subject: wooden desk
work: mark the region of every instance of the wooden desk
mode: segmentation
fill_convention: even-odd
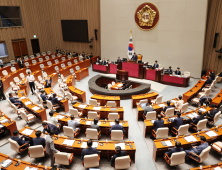
[[[150,119],[146,120],[144,120],[144,126],[143,130],[144,129],[143,133],[145,138],[146,138],[146,134],[151,133],[153,128],[153,125]],[[185,125],[191,118],[186,115],[188,115],[194,112],[196,112],[197,113],[199,109],[198,108],[196,109],[182,114],[181,117],[186,117],[186,119],[183,119]],[[173,127],[174,125],[175,124],[170,121],[168,121],[168,118],[170,117],[165,117],[163,118],[164,120],[164,126],[167,127]],[[203,114],[204,114],[211,110],[211,108],[209,107],[206,108],[202,107],[203,108],[207,111],[203,112]],[[172,117],[176,118],[178,116],[176,115]]]
[[[175,147],[175,141],[174,141],[176,138],[174,137],[170,137],[172,138],[164,139],[154,140],[153,149],[153,158],[156,162],[156,157],[159,156],[163,156],[164,154],[164,152],[168,151],[169,148],[171,148]],[[217,129],[218,131],[219,132],[215,131],[216,127],[214,127],[209,130],[205,131],[203,131],[199,132],[199,136],[205,136],[208,143],[210,144],[216,141],[221,140],[222,136],[222,125],[220,125],[218,129]],[[187,142],[184,138],[184,136],[181,136],[176,139],[178,140],[177,141],[181,142],[181,147],[185,148],[183,149],[185,150],[191,147],[191,146],[195,146],[200,145],[200,137],[197,137],[197,133],[193,133],[190,135],[195,136],[193,137],[196,138],[197,141],[193,142]],[[211,130],[212,131],[213,131],[219,136],[210,137],[204,133]],[[171,142],[173,146],[169,147],[168,146],[164,146],[162,145],[164,144],[160,143],[164,141],[171,141]],[[187,135],[187,136],[191,136],[189,135]]]
[[[88,115],[88,111],[95,111],[100,114],[100,118],[103,119],[108,119],[108,114],[111,113],[118,113],[120,117],[119,119],[122,120],[124,120],[124,111],[123,107],[112,107],[112,108],[110,107],[100,106],[100,109],[99,110],[95,109],[98,108],[93,105],[85,104],[83,104],[78,102],[72,106],[74,107],[72,108],[75,108],[80,111],[82,111],[84,116],[87,116]],[[80,107],[83,105],[85,105],[85,107]]]
[[[110,125],[110,122],[113,122],[114,124],[114,121],[108,121],[110,120],[105,121],[99,120],[98,125],[99,125],[101,130],[101,134],[106,135],[106,137],[109,137],[110,133],[109,131],[112,125]],[[68,116],[62,115],[58,113],[54,113],[53,117],[54,116],[55,118],[56,116],[60,123],[63,127],[64,125],[67,126],[68,124],[68,120],[71,120],[70,116]],[[76,118],[74,119],[79,121],[81,126],[80,130],[85,133],[87,128],[91,127],[89,126],[91,125],[87,125],[86,122],[89,121],[92,123],[93,121],[93,119],[89,119],[85,120],[85,118]],[[125,137],[129,138],[128,137],[128,130],[129,128],[128,121],[120,121],[120,124],[124,127],[125,133]],[[61,119],[58,119],[58,118],[57,115],[60,115],[64,117]]]
[[[66,82],[67,86],[74,86],[75,84],[75,75],[71,75],[67,78]]]
[[[13,131],[16,130],[17,130],[17,126],[15,121],[11,119],[5,114],[0,110],[0,121],[5,120],[3,119],[8,119],[8,122],[4,123],[0,123],[0,124],[4,125],[4,127],[8,129],[9,131],[10,129],[11,137],[13,135]]]
[[[64,109],[65,112],[68,112],[69,110],[69,106],[68,99],[62,99],[60,102],[60,103]],[[55,93],[51,88],[45,88],[45,91],[47,95]],[[59,97],[62,97],[58,95],[56,95]]]
[[[84,68],[75,72],[76,76],[76,80],[79,81],[81,80],[89,75],[88,68]]]
[[[41,118],[42,122],[45,120],[47,120],[46,109],[34,103],[28,98],[27,98],[24,90],[19,90],[18,92],[18,96],[26,109],[26,110],[30,112],[36,116]],[[39,110],[35,110],[32,108],[37,107],[41,108]],[[31,104],[26,104],[26,102],[31,102]]]
[[[91,62],[93,65],[94,61],[95,63],[98,57],[99,59],[99,56],[95,56],[91,58]]]
[[[55,148],[62,152],[75,153],[75,155],[81,155],[82,149],[85,149],[82,147],[83,142],[89,141],[84,139],[81,143],[78,142],[82,139],[74,138],[75,141],[72,146],[68,146],[63,144],[64,140],[67,139],[68,139],[68,137],[60,136],[55,135],[53,139],[54,140]],[[115,144],[120,143],[116,141],[107,141],[107,144],[106,141],[97,141],[95,142],[99,142],[98,146],[96,149],[101,152],[100,156],[103,157],[107,157],[109,162],[112,155],[115,154]],[[130,157],[135,163],[135,156],[136,148],[134,142],[128,141],[124,141],[125,145],[125,149],[121,148],[127,153],[125,154],[130,155]],[[33,131],[31,135],[28,136],[22,133],[25,129],[32,129],[30,128],[26,126],[26,127],[20,130],[19,133],[32,139],[32,138],[36,138],[35,133],[36,130]],[[128,144],[128,142],[133,148],[130,147],[125,144]],[[58,138],[56,141],[55,138],[58,137]],[[103,146],[101,146],[101,143],[103,143]]]
[[[202,169],[199,168],[201,167],[192,168],[189,170],[216,170],[214,169],[218,167],[222,168],[222,162],[219,163],[214,165],[210,165],[202,166]]]
[[[222,100],[222,88],[221,90],[212,100],[211,104],[216,104],[214,105],[219,106],[221,104]]]
[[[143,79],[144,75],[143,70],[144,72],[143,68],[143,64],[134,63],[128,62],[122,62],[122,70],[128,71],[128,76],[132,77],[136,77],[137,78]]]
[[[121,80],[128,80],[128,76],[129,74],[128,73],[130,72],[123,70],[117,70],[116,77],[116,79]]]
[[[117,83],[111,87],[111,90],[122,90],[123,84],[119,82]]]
[[[163,71],[163,69],[151,69],[144,67],[144,79],[151,80],[158,82],[162,81],[161,80],[161,74]]]
[[[110,71],[108,71],[112,74],[116,74],[117,73],[118,65],[119,64],[114,64],[110,63]]]
[[[71,94],[72,93],[74,95],[78,97],[78,99],[81,99],[83,103],[86,103],[86,95],[85,91],[82,91],[77,88],[73,86],[68,86],[68,88]]]
[[[141,100],[147,99],[149,104],[150,102],[151,104],[151,100],[156,99],[156,97],[160,94],[153,92],[149,92],[151,93],[147,93],[138,95],[132,95],[132,100],[131,98],[132,102],[132,108],[136,107],[137,105],[135,104]]]
[[[90,59],[86,59],[86,60],[79,62],[79,65],[81,69],[84,68],[90,67],[91,65],[91,60]]]
[[[3,77],[5,76],[3,74],[2,71],[5,70],[9,73],[8,74],[12,73],[11,70],[11,66],[6,66],[2,68],[0,68],[0,76]],[[17,63],[14,64],[14,65],[17,71],[18,70],[20,69]]]
[[[57,82],[58,84],[58,74],[56,73],[52,73],[54,74],[48,75],[48,80],[51,76],[52,77],[52,81],[51,86],[52,88]]]
[[[116,106],[118,106],[119,108],[120,104],[120,96],[108,96],[95,94],[92,96],[91,95],[91,99],[95,99],[100,102],[100,105],[103,106],[107,104],[107,101],[115,101],[116,102]]]
[[[161,83],[165,84],[170,85],[181,87],[188,87],[189,83],[190,76],[186,77],[181,76],[177,76],[165,74],[163,75],[161,75]]]
[[[109,63],[108,66],[97,64],[93,64],[92,70],[97,72],[104,73],[108,74],[110,69],[109,68]]]

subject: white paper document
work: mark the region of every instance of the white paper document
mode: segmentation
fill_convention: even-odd
[[[3,128],[5,126],[1,124],[0,123],[0,128]]]
[[[115,124],[115,122],[109,122],[110,126],[116,125]]]
[[[198,140],[193,136],[191,135],[183,138],[188,142],[194,142]]]
[[[36,111],[40,109],[41,108],[36,106],[32,108],[35,112]]]
[[[98,146],[98,142],[93,142],[93,143],[92,147],[95,148],[99,147]]]
[[[114,145],[116,146],[114,147],[119,146],[122,148],[120,149],[125,149],[125,143],[119,143]]]
[[[75,141],[76,140],[69,140],[65,139],[63,143],[65,145],[72,146]]]
[[[194,112],[191,114],[195,117],[197,117],[199,115],[195,112]]]
[[[100,121],[96,124],[99,125],[101,124],[101,121]]]
[[[198,109],[203,112],[206,112],[206,109],[202,108]]]
[[[63,119],[65,117],[61,115],[57,115],[56,118],[59,119]]]
[[[154,124],[155,120],[151,120],[151,123]]]
[[[87,121],[86,124],[87,125],[91,125],[92,122],[91,121]]]
[[[10,121],[7,119],[2,119],[4,120],[0,121],[0,123],[3,123],[1,124],[6,123]]]
[[[32,134],[34,130],[29,129],[25,129],[22,133],[26,135],[31,135]]]
[[[100,107],[94,107],[93,110],[100,110],[102,108]]]
[[[58,99],[59,101],[63,99],[62,97],[58,97]]]
[[[166,145],[169,146],[173,146],[171,142],[172,141],[165,141]]]
[[[81,146],[81,148],[86,148],[87,146],[87,142],[83,142]]]
[[[12,160],[8,159],[6,160],[5,160],[3,164],[1,164],[4,168],[7,167],[11,162],[12,164]]]
[[[161,107],[165,107],[167,105],[163,104],[160,104],[157,106]]]
[[[28,101],[24,103],[26,104],[25,105],[33,104],[29,101]]]
[[[218,167],[214,168],[214,170],[222,170],[222,168]]]
[[[123,84],[119,84],[116,86],[121,87],[123,86]]]
[[[177,102],[175,100],[171,100],[172,104],[173,103]]]
[[[213,137],[218,135],[213,131],[209,131],[204,134],[206,134],[210,137]]]
[[[38,170],[38,168],[31,167],[27,167],[23,170]]]
[[[88,105],[81,105],[77,106],[80,108],[84,108]]]
[[[194,114],[187,114],[189,115],[185,115],[191,118],[195,117],[192,115]]]
[[[80,122],[81,119],[77,118],[75,118],[75,121]]]
[[[20,97],[21,100],[27,98],[23,96],[24,97]]]

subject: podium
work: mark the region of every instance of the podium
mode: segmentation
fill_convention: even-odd
[[[128,71],[121,70],[117,70],[116,77],[116,79],[121,80],[128,80]]]

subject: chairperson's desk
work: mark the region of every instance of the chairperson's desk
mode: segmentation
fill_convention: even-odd
[[[15,121],[11,119],[5,114],[0,110],[0,125],[2,125],[8,130],[10,130],[11,135],[13,135],[13,131],[16,130],[17,130],[17,126]]]
[[[81,99],[83,103],[86,103],[86,95],[85,91],[82,91],[77,88],[73,86],[68,86],[69,92],[74,95],[78,97],[78,99]]]
[[[126,151],[126,154],[131,156],[130,157],[135,163],[135,156],[136,148],[134,142],[130,141],[122,141],[124,142],[116,141],[95,141],[93,142],[98,142],[98,145],[96,149],[101,152],[100,156],[103,157],[107,157],[109,161],[112,155],[115,154],[115,145],[117,145],[121,143],[125,147],[122,147],[122,150]],[[85,142],[89,141],[87,140],[82,140],[81,142],[81,139],[75,138],[73,139],[75,140],[71,147],[65,144],[63,144],[65,140],[69,140],[68,137],[60,136],[55,135],[53,139],[54,140],[55,148],[62,152],[64,152],[73,153],[77,155],[81,155],[82,149],[86,148],[87,146]],[[25,129],[32,129],[28,127],[25,127],[19,131],[19,133],[32,139],[32,138],[36,138],[35,131],[37,131],[38,130],[33,130],[33,132],[29,135],[22,133]],[[58,138],[57,140],[55,139]]]
[[[81,111],[84,113],[82,114],[86,116],[88,115],[88,111],[95,111],[99,113],[100,114],[100,118],[104,119],[108,119],[108,114],[111,113],[117,113],[119,114],[119,118],[120,120],[124,120],[124,111],[123,107],[111,107],[101,106],[97,107],[93,105],[85,104],[83,104],[78,102],[72,106],[74,107],[72,108],[78,109],[76,110]]]
[[[182,87],[188,87],[189,83],[190,76],[179,76],[164,74],[165,75],[161,75],[161,83],[169,85],[177,86]]]
[[[103,95],[93,94],[95,95],[91,96],[91,99],[95,99],[100,102],[100,105],[103,106],[107,104],[107,101],[115,101],[116,102],[116,106],[118,106],[119,108],[120,104],[120,96],[109,96]]]
[[[99,125],[101,130],[101,134],[107,135],[105,136],[108,137],[110,133],[109,131],[112,125],[116,123],[113,121],[111,121],[107,120],[108,121],[103,120],[99,120],[98,125]],[[75,120],[79,122],[81,126],[80,125],[80,129],[82,132],[86,132],[86,129],[91,127],[89,126],[94,122],[92,121],[94,120],[90,119],[85,120],[85,118],[75,118]],[[53,116],[57,118],[59,122],[62,126],[66,125],[67,127],[68,121],[68,120],[72,120],[70,118],[70,116],[62,115],[58,113],[54,113],[54,115]],[[124,135],[128,138],[128,130],[129,128],[128,121],[120,121],[120,124],[124,127],[125,133]]]

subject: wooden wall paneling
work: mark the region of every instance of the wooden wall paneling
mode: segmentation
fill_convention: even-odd
[[[21,54],[19,42],[12,42],[13,49],[15,57],[21,56]]]
[[[28,55],[27,44],[26,45],[26,40],[21,41],[18,43],[20,43],[21,55],[23,56],[24,55]]]

